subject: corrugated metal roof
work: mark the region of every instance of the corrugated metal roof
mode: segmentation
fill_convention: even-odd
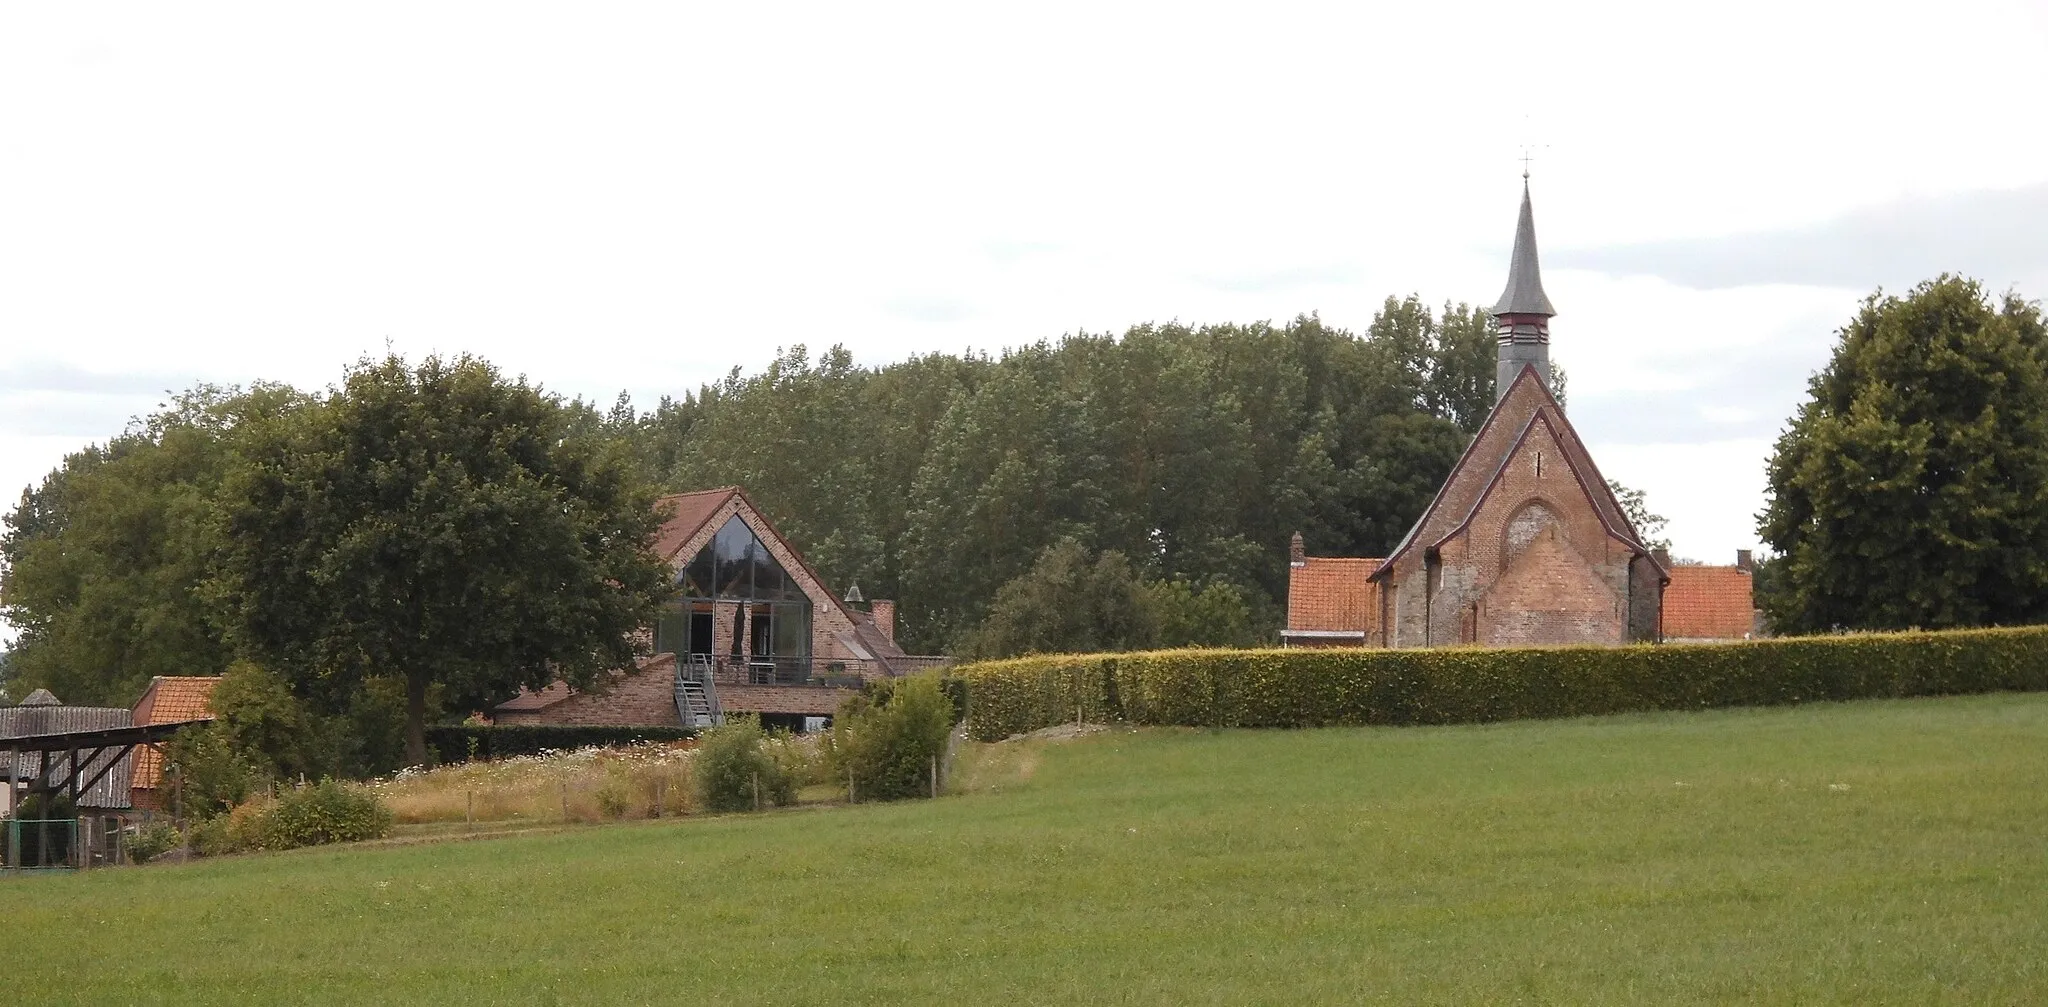
[[[0,738],[66,733],[132,726],[131,712],[124,708],[108,708],[41,705],[0,709]],[[87,760],[88,752],[77,753],[85,765],[80,777],[88,780],[111,761],[118,760],[109,771],[80,798],[79,806],[106,809],[124,809],[129,807],[132,758],[120,749],[111,749]],[[12,779],[23,781],[35,779],[42,775],[44,764],[42,753],[13,754]],[[68,770],[68,756],[63,753],[52,753],[52,769]],[[0,752],[0,772],[6,771],[7,754]]]

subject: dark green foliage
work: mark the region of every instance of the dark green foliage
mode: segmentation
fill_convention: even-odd
[[[1122,554],[1113,551],[1091,558],[1078,541],[1068,538],[1042,552],[1028,573],[1002,586],[981,626],[957,649],[970,655],[992,657],[1034,653],[1138,649],[1156,644],[1160,625],[1144,586]]]
[[[959,668],[973,689],[970,735],[988,741],[1076,719],[1219,727],[1290,727],[1439,724],[1840,700],[2048,689],[2048,628],[1778,638],[1727,645],[1415,650],[1311,649],[1248,651],[1194,650],[1116,655],[1062,655],[1024,658]]]
[[[183,729],[162,745],[165,757],[164,794],[177,794],[178,807],[168,809],[187,819],[205,819],[246,801],[274,780],[256,754],[237,750],[229,727],[218,722],[199,727]]]
[[[395,356],[359,363],[323,402],[252,429],[241,441],[241,461],[222,493],[220,599],[237,643],[293,679],[297,691],[337,708],[370,677],[395,674],[406,682],[408,762],[425,761],[423,730],[430,686],[440,684],[456,704],[476,705],[560,678],[580,687],[633,660],[635,631],[648,624],[669,590],[667,572],[646,546],[660,521],[636,462],[611,438],[591,434],[589,418],[523,381],[507,381],[482,360],[429,358],[414,368]]]
[[[956,707],[937,676],[921,675],[889,682],[846,699],[834,719],[831,737],[834,764],[840,776],[850,774],[856,800],[889,800],[933,795],[933,777],[944,754]]]
[[[993,658],[1025,654],[1149,649],[1162,646],[1250,646],[1259,641],[1254,604],[1246,590],[1220,578],[1200,587],[1185,580],[1147,582],[1139,577],[1124,555],[1113,551],[1091,558],[1076,540],[1068,539],[1044,551],[1028,572],[1002,587],[982,624],[954,649],[970,657]]]
[[[565,725],[481,725],[466,724],[429,727],[426,732],[427,741],[437,763],[447,765],[470,761],[500,759],[553,751],[568,751],[595,746],[610,747],[652,742],[680,741],[695,737],[698,732],[694,728],[671,727],[621,727]]]
[[[286,780],[308,772],[318,776],[328,765],[314,716],[281,678],[250,662],[238,662],[231,666],[208,700],[215,719],[203,730],[220,732],[229,748],[245,757],[252,769],[266,779]]]
[[[750,716],[732,716],[724,724],[703,732],[692,769],[700,806],[715,812],[743,811],[771,805],[779,806],[794,803],[796,783],[761,743],[764,736],[758,720]]]
[[[1643,544],[1653,549],[1670,549],[1670,541],[1662,535],[1668,524],[1668,519],[1649,510],[1644,491],[1626,487],[1609,478],[1608,485]]]
[[[264,812],[260,849],[280,850],[331,843],[359,841],[383,837],[392,823],[392,815],[375,796],[360,787],[331,780],[324,780],[311,785],[283,790]]]
[[[125,849],[130,859],[135,863],[145,863],[181,845],[183,840],[174,825],[165,821],[158,821],[137,828],[125,843]]]
[[[230,463],[230,441],[245,425],[291,411],[304,397],[282,386],[260,385],[248,392],[200,385],[102,446],[93,445],[71,455],[37,487],[25,490],[0,542],[0,610],[20,634],[11,654],[11,688],[18,696],[40,686],[78,704],[127,706],[136,700],[152,676],[211,675],[224,669],[231,656],[199,587],[206,577],[211,554],[212,499]]]
[[[1198,586],[1183,580],[1150,582],[1145,585],[1146,600],[1154,615],[1158,628],[1157,645],[1161,647],[1244,647],[1259,644],[1261,636],[1252,600],[1244,588],[1221,580]]]
[[[1810,396],[1779,441],[1769,468],[1770,499],[1759,523],[1761,535],[1780,557],[1764,604],[1772,625],[1786,631],[2020,624],[2048,620],[2048,333],[2039,306],[2009,294],[1995,305],[1975,281],[1945,276],[1917,286],[1904,297],[1872,295],[1843,330],[1833,360],[1810,381]]]
[[[799,346],[756,376],[730,378],[639,418],[639,455],[667,469],[673,490],[743,484],[830,583],[901,601],[898,637],[913,651],[948,650],[981,627],[1003,586],[1027,574],[1047,550],[1071,537],[1090,557],[1116,552],[1143,581],[1232,585],[1247,603],[1255,637],[1275,628],[1285,588],[1284,543],[1296,529],[1323,555],[1383,555],[1425,505],[1492,401],[1493,354],[1490,321],[1470,306],[1446,306],[1441,320],[1413,298],[1390,301],[1364,337],[1332,329],[1307,316],[1283,326],[1138,325],[1117,337],[1084,333],[990,355],[926,356],[876,369],[855,368],[838,347],[814,361]]]
[[[67,794],[54,792],[33,792],[24,797],[14,814],[21,819],[53,820],[77,818],[77,811],[73,801]]]

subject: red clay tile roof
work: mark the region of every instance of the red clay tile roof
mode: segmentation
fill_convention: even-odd
[[[1740,639],[1752,634],[1754,614],[1751,574],[1737,567],[1722,566],[1674,565],[1670,569],[1670,581],[1663,594],[1663,635],[1668,639]]]
[[[1307,557],[1303,565],[1290,567],[1287,629],[1291,631],[1342,631],[1370,633],[1376,630],[1379,611],[1379,588],[1367,579],[1381,563],[1382,559]]]
[[[655,552],[664,560],[673,559],[675,555],[734,494],[739,492],[737,487],[728,486],[723,488],[664,496],[657,501],[657,508],[673,507],[673,515],[662,526],[656,537]]]
[[[141,726],[213,719],[209,698],[221,677],[170,677],[156,676],[132,709],[132,723]],[[150,746],[136,746],[130,785],[134,789],[151,789],[159,784],[163,767],[162,756]]]

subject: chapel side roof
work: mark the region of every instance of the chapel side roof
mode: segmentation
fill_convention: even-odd
[[[1525,366],[1511,383],[1508,393],[1499,399],[1427,508],[1372,576],[1376,581],[1390,572],[1395,562],[1419,544],[1434,545],[1469,522],[1492,485],[1498,481],[1515,449],[1539,420],[1546,423],[1564,450],[1567,461],[1610,532],[1643,555],[1649,554],[1564,412],[1533,367]]]
[[[1662,609],[1662,633],[1666,639],[1742,639],[1752,634],[1754,623],[1753,578],[1749,572],[1734,566],[1675,565],[1669,570],[1670,582],[1664,589]]]
[[[1550,316],[1557,314],[1542,287],[1533,220],[1533,211],[1526,177],[1513,248],[1509,276],[1504,292],[1489,312],[1494,315],[1511,314],[1532,314]]]
[[[132,724],[139,726],[207,720],[214,717],[209,698],[221,677],[156,676],[131,711]],[[131,784],[135,789],[149,789],[158,786],[162,778],[163,758],[156,749],[146,745],[135,747]]]
[[[1290,567],[1287,603],[1287,630],[1292,631],[1313,631],[1368,632],[1375,628],[1378,612],[1378,588],[1368,580],[1383,560],[1372,558],[1305,557],[1301,563]]]

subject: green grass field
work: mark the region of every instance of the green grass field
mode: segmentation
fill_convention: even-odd
[[[970,792],[946,800],[584,828],[511,838],[259,856],[188,865],[0,880],[0,927],[9,944],[0,1001],[31,1003],[401,1002],[608,1003],[1204,1003],[2048,1002],[2048,695],[2007,695],[1470,727],[1266,732],[1121,731],[1063,743],[1010,743],[967,750],[958,779]]]

